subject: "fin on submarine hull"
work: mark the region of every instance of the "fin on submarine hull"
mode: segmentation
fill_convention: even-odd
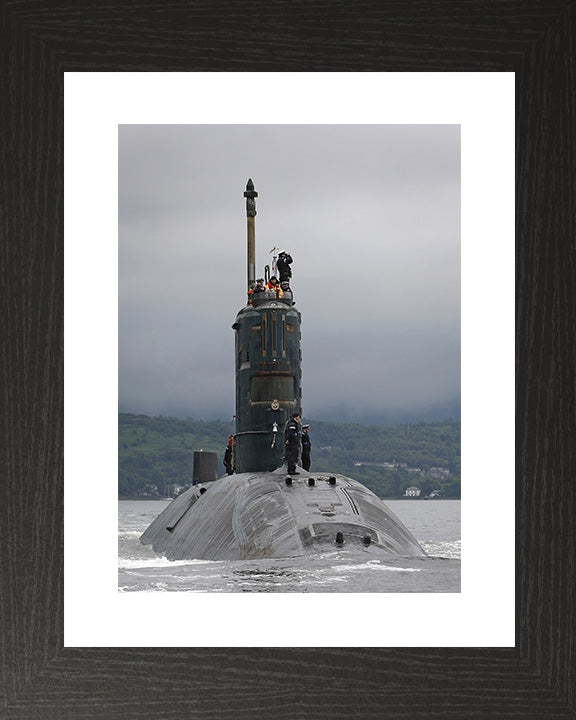
[[[236,430],[232,447],[234,474],[192,486],[170,504],[150,525],[139,539],[169,559],[237,560],[302,556],[337,548],[403,556],[424,556],[424,552],[410,532],[377,496],[356,480],[340,475],[316,474],[303,471],[293,477],[282,467],[285,453],[283,427],[295,413],[301,415],[302,400],[301,377],[301,315],[295,306],[291,288],[255,291],[255,254],[254,235],[257,193],[250,179],[245,191],[248,235],[248,304],[239,311],[232,327],[235,331],[236,383]]]
[[[400,556],[424,556],[424,552],[410,532],[379,498],[359,482],[345,476],[307,473],[301,470],[297,477],[289,476],[280,468],[273,472],[242,473],[222,477],[216,481],[191,487],[171,503],[153,522],[141,537],[141,543],[151,544],[154,550],[170,560],[198,559],[211,560],[239,560],[304,556],[339,548]]]

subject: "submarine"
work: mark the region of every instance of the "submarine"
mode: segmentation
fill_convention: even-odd
[[[284,427],[294,414],[302,414],[302,389],[301,314],[296,306],[289,282],[282,288],[268,288],[255,293],[255,225],[257,193],[250,178],[245,190],[247,226],[247,279],[248,301],[238,312],[232,327],[235,334],[235,356],[236,426],[232,444],[233,474],[194,484],[170,503],[141,535],[140,542],[170,560],[241,560],[306,556],[341,549],[381,555],[412,557],[426,554],[412,534],[379,497],[358,481],[337,473],[309,472],[298,465],[295,472],[288,473],[285,463]],[[270,268],[265,266],[265,280],[271,280]]]

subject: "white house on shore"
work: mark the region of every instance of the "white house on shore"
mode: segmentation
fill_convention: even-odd
[[[405,495],[407,497],[419,497],[421,493],[421,492],[420,488],[413,486],[406,488]]]

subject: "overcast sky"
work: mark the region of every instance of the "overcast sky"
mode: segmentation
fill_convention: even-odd
[[[291,252],[295,303],[302,314],[303,408],[305,419],[386,423],[460,417],[460,128],[456,125],[120,125],[119,133],[119,411],[229,421],[234,413],[234,318],[246,299],[246,218],[244,192],[249,177],[256,188],[256,277],[261,275],[274,247]]]

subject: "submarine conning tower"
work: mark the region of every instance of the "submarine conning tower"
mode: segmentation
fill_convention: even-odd
[[[293,412],[301,411],[301,316],[294,303],[292,290],[280,294],[272,289],[250,295],[249,303],[239,311],[232,327],[235,331],[236,429],[234,446],[235,454],[235,469],[237,473],[275,470],[283,464],[284,452],[284,425]],[[247,220],[247,266],[248,292],[255,284],[255,236],[256,196],[253,183],[249,178],[245,191]]]

